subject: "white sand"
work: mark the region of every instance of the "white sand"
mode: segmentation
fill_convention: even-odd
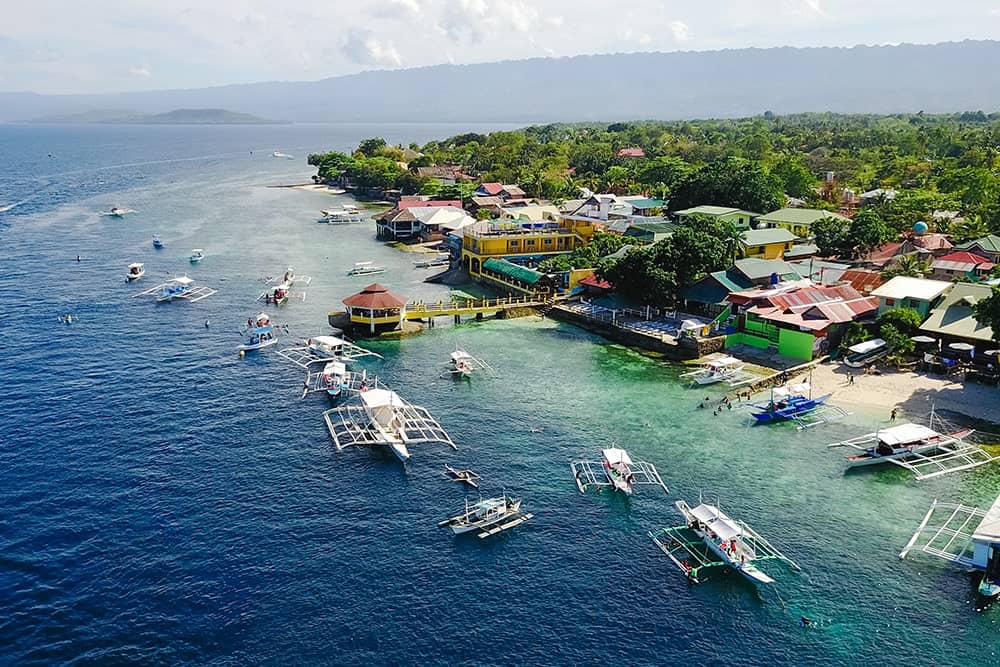
[[[961,382],[961,374],[951,378],[921,373],[883,370],[881,375],[864,375],[859,371],[850,371],[855,374],[855,383],[848,386],[847,373],[849,369],[841,364],[826,363],[816,367],[812,374],[814,396],[832,392],[831,402],[858,412],[888,418],[893,408],[899,408],[900,416],[915,419],[927,414],[931,409],[951,411],[991,422],[1000,422],[1000,389],[992,386]]]
[[[326,192],[335,195],[345,194],[347,190],[323,184],[299,184],[297,185],[286,186],[295,189]]]

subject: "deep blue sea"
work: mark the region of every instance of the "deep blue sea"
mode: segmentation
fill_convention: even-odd
[[[376,242],[372,224],[334,227],[314,224],[318,210],[348,200],[330,194],[266,186],[307,181],[307,152],[350,148],[369,135],[406,143],[488,128],[469,125],[111,126],[0,126],[0,229],[0,320],[4,328],[0,428],[0,664],[33,664],[638,665],[1000,665],[999,609],[975,612],[972,579],[925,557],[895,557],[934,498],[986,506],[1000,490],[1000,471],[988,468],[918,484],[898,469],[847,475],[826,443],[875,428],[876,416],[864,415],[802,433],[790,427],[747,429],[741,415],[694,409],[702,395],[677,381],[679,370],[567,325],[537,318],[443,326],[403,341],[370,343],[385,359],[362,363],[404,397],[433,411],[460,449],[415,444],[409,465],[368,449],[335,451],[321,417],[326,398],[300,396],[304,372],[271,353],[237,357],[238,329],[256,310],[262,279],[291,267],[314,278],[303,302],[292,302],[273,317],[299,338],[326,332],[326,313],[369,281],[344,275],[354,261],[373,260],[389,268],[378,280],[409,297],[438,300],[447,289],[424,283],[410,256]],[[701,494],[752,525],[804,568],[800,575],[777,567],[778,585],[763,595],[733,576],[691,587],[647,536],[647,530],[681,522],[672,502]],[[485,494],[517,494],[535,519],[495,539],[457,538],[435,524],[460,510],[467,491],[442,477],[444,463],[477,470]],[[577,492],[569,461],[595,457],[612,442],[657,465],[671,493],[641,489],[630,499]],[[156,304],[134,294],[180,272],[220,291],[200,303]],[[462,384],[439,377],[448,354],[459,343],[497,369]],[[134,260],[146,263],[147,277],[132,286],[124,283],[125,266]],[[115,204],[137,211],[121,220],[99,214]],[[206,260],[194,267],[186,259],[193,247],[205,248]],[[166,249],[151,248],[153,233],[162,235]],[[799,627],[802,614],[816,620],[817,628]],[[269,157],[275,149],[295,156],[294,161]],[[69,326],[57,319],[68,312],[79,319]]]

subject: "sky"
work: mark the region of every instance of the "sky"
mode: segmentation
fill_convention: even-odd
[[[576,0],[104,0],[69,2],[63,0],[0,1],[0,91],[30,91],[42,93],[88,93],[185,88],[276,80],[314,80],[374,69],[408,68],[446,63],[460,64],[537,57],[558,57],[582,54],[785,46],[851,46],[859,44],[925,43],[1000,38],[1000,0],[619,0],[615,2]]]

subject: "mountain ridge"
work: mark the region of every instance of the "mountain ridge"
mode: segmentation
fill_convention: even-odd
[[[786,47],[583,55],[457,65],[437,65],[401,70],[376,70],[312,81],[277,81],[195,88],[92,95],[43,95],[32,93],[0,93],[0,122],[49,115],[87,112],[96,108],[126,108],[149,114],[184,108],[238,108],[255,116],[302,122],[555,122],[647,118],[670,119],[750,116],[769,110],[778,113],[821,111],[860,113],[942,112],[1000,108],[1000,78],[980,75],[1000,68],[1000,41],[970,40],[927,45],[828,47]]]

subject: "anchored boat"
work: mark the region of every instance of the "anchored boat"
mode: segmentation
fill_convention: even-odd
[[[152,244],[155,249],[161,249],[165,246],[158,234],[154,234],[152,238]]]
[[[190,255],[189,260],[192,263],[197,263],[203,260],[205,256],[202,248],[196,248],[192,250],[192,254]]]
[[[414,444],[430,442],[439,442],[458,449],[447,433],[425,408],[410,404],[393,391],[383,388],[367,389],[359,393],[360,404],[337,407],[323,413],[330,435],[339,451],[349,446],[360,445],[387,447],[403,463],[410,458],[408,447]]]
[[[438,255],[431,259],[418,260],[413,263],[416,268],[426,268],[444,266],[450,265],[450,254],[446,253]]]
[[[577,486],[582,493],[592,487],[600,488],[609,487],[614,491],[623,493],[628,496],[632,495],[635,485],[649,485],[658,486],[665,491],[669,490],[653,465],[643,461],[634,462],[623,448],[607,448],[602,450],[602,461],[576,461],[571,464]]]
[[[364,220],[364,212],[355,205],[345,204],[340,209],[320,210],[322,217],[317,220],[317,222],[334,225],[341,224],[350,224],[359,223]]]
[[[800,383],[772,389],[770,400],[766,403],[759,403],[751,405],[751,414],[756,423],[772,423],[781,421],[792,420],[812,412],[825,405],[833,394],[828,394],[815,398],[810,398],[811,388],[808,383]]]
[[[754,375],[744,370],[744,363],[731,356],[723,356],[723,357],[707,361],[698,370],[681,374],[680,377],[686,377],[691,379],[692,384],[704,385],[722,382],[726,382],[731,388],[750,382]]]
[[[487,363],[473,356],[462,349],[458,348],[450,354],[448,366],[446,372],[454,377],[463,378],[468,378],[477,370],[489,369],[491,367]]]
[[[505,531],[533,518],[533,514],[520,512],[521,500],[504,495],[499,497],[482,500],[470,505],[466,499],[465,512],[437,523],[441,527],[450,527],[455,534],[461,534],[477,531],[480,539]]]
[[[142,278],[145,274],[144,263],[132,263],[127,266],[126,280],[129,282]]]
[[[353,268],[347,272],[347,275],[352,276],[360,276],[384,273],[386,269],[375,265],[374,262],[368,261],[355,263]]]
[[[351,361],[368,356],[381,358],[381,355],[363,348],[337,336],[329,335],[322,335],[309,338],[300,345],[281,350],[277,353],[300,367],[308,369],[311,364],[336,360],[345,361]]]
[[[179,299],[194,302],[204,299],[216,293],[216,290],[196,285],[194,280],[186,276],[181,276],[134,295],[135,297],[144,296],[154,296],[157,302],[169,302]]]
[[[756,565],[770,560],[783,562],[794,570],[800,570],[799,566],[785,556],[745,523],[732,519],[715,506],[703,503],[693,508],[680,499],[676,505],[688,523],[684,526],[678,526],[649,532],[650,537],[681,571],[694,583],[701,583],[703,570],[728,566],[754,585],[774,583],[774,579]]]
[[[983,572],[978,591],[984,599],[991,600],[1000,595],[1000,497],[997,498],[989,510],[959,504],[934,502],[917,529],[899,556],[903,560],[913,548],[966,568]]]

